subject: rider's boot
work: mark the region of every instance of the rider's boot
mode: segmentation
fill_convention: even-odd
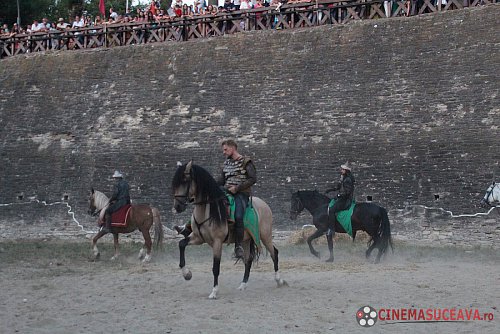
[[[174,230],[179,234],[184,235],[182,236],[187,237],[189,236],[191,232],[186,226],[187,225],[174,225]]]
[[[104,225],[101,230],[104,234],[110,233],[111,231],[111,222],[112,224],[111,214],[107,213],[106,213],[104,217],[105,224]]]
[[[242,259],[244,255],[244,251],[242,245],[242,243],[244,235],[244,227],[243,222],[239,222],[237,221],[236,220],[234,229],[235,235],[235,258],[238,259]]]

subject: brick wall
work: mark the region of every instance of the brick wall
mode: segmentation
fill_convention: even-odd
[[[257,167],[259,180],[254,193],[266,200],[274,211],[277,228],[294,228],[310,221],[306,215],[297,223],[288,220],[290,192],[300,189],[316,189],[323,191],[338,178],[338,166],[347,160],[352,162],[357,180],[356,198],[363,201],[368,196],[389,210],[394,232],[403,236],[430,238],[423,233],[434,220],[417,213],[413,205],[439,206],[457,213],[485,212],[477,204],[494,174],[500,175],[500,119],[499,74],[500,68],[498,23],[500,4],[481,7],[416,17],[377,20],[291,31],[254,32],[195,42],[158,44],[79,52],[64,52],[13,57],[0,61],[0,203],[25,202],[31,197],[49,202],[58,201],[66,195],[80,222],[90,228],[94,221],[86,215],[88,192],[91,186],[109,194],[113,169],[123,170],[132,187],[132,199],[137,202],[150,202],[161,209],[164,224],[169,225],[188,217],[171,215],[170,183],[177,162],[191,159],[215,173],[223,159],[219,145],[223,138],[232,137],[238,140],[241,153],[251,155]],[[39,205],[0,206],[2,229],[35,222],[46,231],[61,222],[65,215],[41,211]],[[485,218],[457,219],[476,226]],[[492,237],[500,239],[498,226]],[[443,217],[450,225],[458,220]],[[498,215],[491,218],[498,225]]]

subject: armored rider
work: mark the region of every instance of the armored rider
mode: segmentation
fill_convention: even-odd
[[[109,205],[105,212],[104,221],[105,219],[105,225],[102,229],[102,232],[107,233],[111,232],[111,224],[112,222],[111,217],[112,213],[116,212],[123,206],[131,203],[130,198],[129,190],[129,186],[128,182],[123,179],[123,174],[118,171],[115,171],[112,177],[116,180],[116,182],[113,187],[113,192],[111,197],[109,201]]]
[[[336,217],[336,213],[344,210],[348,210],[354,197],[354,189],[355,179],[349,162],[345,162],[347,163],[341,165],[340,176],[340,181],[335,184],[333,188],[326,190],[326,194],[333,191],[339,191],[334,205],[330,210],[330,217]]]
[[[235,225],[234,229],[235,235],[235,258],[243,258],[243,250],[242,243],[244,235],[244,213],[251,195],[251,186],[255,184],[257,179],[255,167],[250,157],[242,156],[237,150],[237,143],[233,140],[224,140],[221,144],[223,153],[226,158],[223,164],[220,176],[217,183],[234,196],[235,206]]]

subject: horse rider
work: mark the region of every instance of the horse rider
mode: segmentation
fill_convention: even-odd
[[[105,219],[105,225],[102,229],[102,232],[107,233],[111,232],[111,224],[112,222],[111,217],[112,213],[116,212],[122,207],[126,205],[131,203],[130,198],[129,190],[129,186],[128,182],[123,179],[123,174],[116,170],[112,176],[116,181],[113,187],[113,192],[111,197],[109,201],[109,205],[105,212],[104,221]]]
[[[223,153],[226,158],[223,164],[220,176],[217,183],[234,196],[235,206],[235,225],[234,229],[235,235],[235,258],[242,258],[244,254],[242,244],[244,233],[244,224],[243,220],[245,211],[251,194],[251,186],[255,184],[257,179],[256,174],[256,169],[250,157],[241,155],[237,150],[237,144],[234,140],[228,139],[221,143]]]
[[[340,181],[335,184],[333,188],[326,190],[326,194],[333,191],[339,191],[334,205],[330,210],[330,216],[334,218],[334,223],[335,221],[336,213],[344,210],[348,210],[354,197],[354,187],[355,181],[350,164],[347,162],[341,165],[340,176]]]

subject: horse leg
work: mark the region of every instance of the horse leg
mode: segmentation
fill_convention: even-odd
[[[324,231],[317,229],[312,235],[307,238],[307,242],[311,253],[315,256],[319,258],[320,258],[320,253],[316,251],[312,245],[312,241],[321,236],[324,232]]]
[[[334,262],[333,247],[333,239],[335,232],[333,229],[330,229],[326,235],[328,246],[330,257],[324,262]]]
[[[119,256],[119,242],[118,233],[113,233],[114,243],[114,254],[111,260],[117,260]]]
[[[254,255],[255,249],[255,245],[254,247],[253,241],[247,241],[243,243],[244,253],[245,270],[243,279],[239,287],[238,286],[238,290],[242,291],[246,289],[249,277]]]
[[[287,286],[288,286],[288,284],[285,280],[281,279],[279,271],[279,255],[278,257],[279,252],[277,248],[273,245],[272,239],[272,235],[268,236],[267,235],[261,234],[261,240],[265,247],[268,251],[273,261],[275,274],[275,280],[277,284],[278,287]]]
[[[152,242],[150,234],[149,229],[143,228],[141,231],[143,235],[143,237],[145,241],[143,248],[142,247],[141,252],[143,252],[145,246],[146,250],[146,255],[142,261],[144,263],[150,262],[151,258]]]
[[[213,255],[213,265],[212,269],[214,281],[212,291],[208,298],[211,299],[215,299],[217,298],[218,286],[218,278],[220,271],[220,266],[222,251],[222,242],[223,241],[215,239],[212,245]]]
[[[190,270],[186,267],[185,258],[185,250],[188,244],[189,245],[199,245],[203,243],[203,241],[194,234],[192,232],[190,235],[179,241],[179,251],[180,261],[179,266],[181,269],[182,274],[185,280],[189,280],[192,278],[192,274]]]
[[[375,235],[375,237],[371,237],[373,238],[372,243],[365,253],[366,259],[370,258],[371,254],[372,251],[377,247],[378,243],[378,239]],[[379,252],[380,254],[380,251]]]
[[[382,255],[383,255],[383,250],[382,252],[381,246],[378,246],[378,253],[374,263],[377,264],[379,263]]]
[[[105,234],[100,230],[92,240],[92,249],[94,257],[94,260],[98,260],[100,258],[100,254],[99,250],[97,246],[97,241]]]

